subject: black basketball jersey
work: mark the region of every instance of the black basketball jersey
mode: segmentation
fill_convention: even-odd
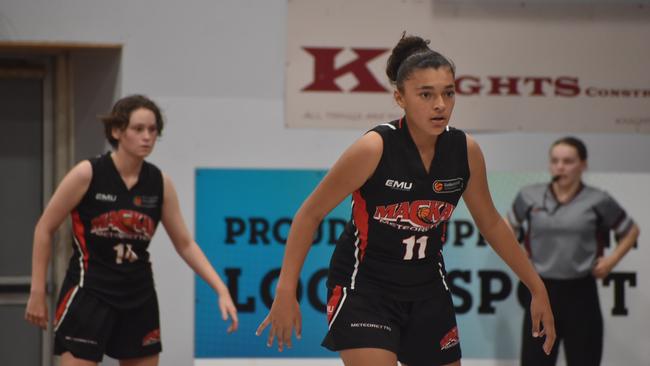
[[[109,153],[90,159],[93,174],[89,187],[78,206],[71,212],[73,228],[73,255],[68,266],[67,279],[114,306],[124,308],[139,305],[154,294],[153,276],[147,248],[160,220],[163,201],[163,181],[162,174],[158,168],[147,162],[143,162],[137,183],[129,190],[122,179]]]
[[[446,226],[467,184],[469,177],[466,136],[462,131],[450,127],[439,136],[428,174],[425,169],[416,146],[410,135],[406,118],[377,126],[371,130],[380,134],[383,140],[383,153],[375,172],[352,196],[352,217],[338,241],[330,263],[328,287],[333,288],[338,285],[362,292],[379,293],[403,300],[414,300],[432,297],[442,289],[446,289],[444,264],[442,258],[442,246],[445,240]]]

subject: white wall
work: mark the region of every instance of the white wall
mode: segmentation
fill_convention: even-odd
[[[116,94],[145,93],[157,100],[164,110],[168,124],[151,160],[160,166],[175,182],[188,226],[194,230],[194,167],[292,167],[327,168],[338,156],[362,131],[348,130],[288,130],[284,128],[283,109],[283,88],[286,39],[286,0],[211,0],[165,1],[3,0],[0,9],[0,41],[67,41],[101,43],[119,43],[124,44],[118,82],[121,88]],[[151,246],[161,307],[163,343],[162,365],[190,365],[193,357],[193,275],[174,252],[166,235],[158,234]],[[511,171],[545,169],[548,144],[561,135],[555,134],[494,133],[476,136],[484,151],[489,169]],[[598,171],[650,172],[650,135],[612,135],[580,134],[589,146],[591,170]],[[87,133],[96,138],[96,131],[79,131],[79,137]],[[472,108],[459,102],[456,108]]]

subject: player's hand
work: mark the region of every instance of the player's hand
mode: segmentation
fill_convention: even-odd
[[[591,273],[597,278],[603,278],[607,277],[616,264],[615,260],[611,255],[606,257],[601,257],[597,258],[596,263]]]
[[[287,348],[292,348],[292,334],[295,329],[296,339],[301,339],[301,313],[295,292],[289,292],[277,290],[276,295],[268,315],[256,330],[256,335],[259,337],[267,326],[271,325],[266,343],[267,347],[272,347],[275,339],[277,336],[278,347],[278,351],[282,352],[285,344]]]
[[[29,297],[25,312],[25,318],[28,322],[41,328],[44,330],[47,329],[48,321],[48,310],[46,302],[46,296],[45,292],[32,292]]]
[[[530,308],[532,324],[532,336],[536,338],[546,336],[545,341],[542,347],[544,351],[548,356],[551,352],[556,338],[556,333],[554,323],[554,319],[548,297],[545,290],[543,293],[534,295],[532,296]],[[541,330],[540,327],[540,322],[541,324]]]
[[[231,323],[227,329],[227,333],[232,333],[238,329],[238,321],[237,310],[231,297],[229,292],[227,290],[222,293],[219,293],[218,305],[221,312],[222,318],[226,322],[230,317]]]

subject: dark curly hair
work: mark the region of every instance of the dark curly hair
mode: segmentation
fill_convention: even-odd
[[[109,115],[99,117],[104,126],[105,137],[113,148],[117,148],[118,142],[112,135],[113,128],[123,130],[127,128],[132,112],[138,109],[143,108],[147,109],[154,113],[156,120],[156,124],[158,136],[161,136],[164,123],[160,109],[151,99],[143,95],[129,95],[118,100],[114,105]]]
[[[391,83],[397,87],[400,91],[403,91],[403,82],[408,79],[414,70],[430,68],[437,69],[443,67],[447,67],[455,78],[455,66],[451,60],[439,53],[430,49],[429,46],[430,41],[417,36],[408,35],[407,37],[405,31],[397,44],[393,49],[388,59],[386,69],[386,73]]]

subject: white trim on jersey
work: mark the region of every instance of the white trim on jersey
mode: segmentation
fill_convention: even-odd
[[[441,275],[442,282],[445,287],[446,290],[449,291],[449,289],[446,282],[445,277],[442,270],[442,266],[441,262],[438,262],[439,271],[440,277]]]
[[[55,332],[57,331],[59,327],[63,322],[68,311],[69,307],[73,300],[79,288],[79,286],[75,286],[75,287],[71,295],[66,303],[64,312],[63,313],[55,326],[54,331]]]
[[[355,243],[355,250],[354,254],[355,258],[355,263],[354,268],[351,279],[351,284],[350,286],[354,291],[355,287],[355,281],[358,270],[359,264],[360,264],[359,257],[359,247],[358,228],[355,232],[355,236],[357,237]]]
[[[332,329],[331,328],[335,321],[339,313],[343,306],[347,296],[347,291],[346,287],[343,287],[343,296],[335,313],[331,321],[328,325],[328,329]]]
[[[622,236],[626,234],[627,234],[633,223],[633,220],[628,216],[626,216],[618,225],[618,226],[614,228],[614,230],[617,236]]]
[[[73,235],[74,241],[78,249],[80,254],[79,258],[80,270],[80,278],[78,286],[82,288],[84,284],[85,272],[84,265],[83,261],[84,253],[75,235]]]
[[[355,246],[355,253],[354,251],[355,262],[354,269],[351,278],[351,282],[350,287],[353,291],[355,288],[355,281],[358,270],[359,264],[360,264],[359,257],[359,233],[358,228],[354,219],[354,215],[353,214],[352,222],[356,229],[355,231],[355,235],[356,239],[354,244]],[[354,198],[351,203],[351,207],[353,213],[354,211]]]
[[[389,123],[385,123],[380,125],[381,126],[387,126],[394,130],[396,130],[396,127],[393,125]]]

